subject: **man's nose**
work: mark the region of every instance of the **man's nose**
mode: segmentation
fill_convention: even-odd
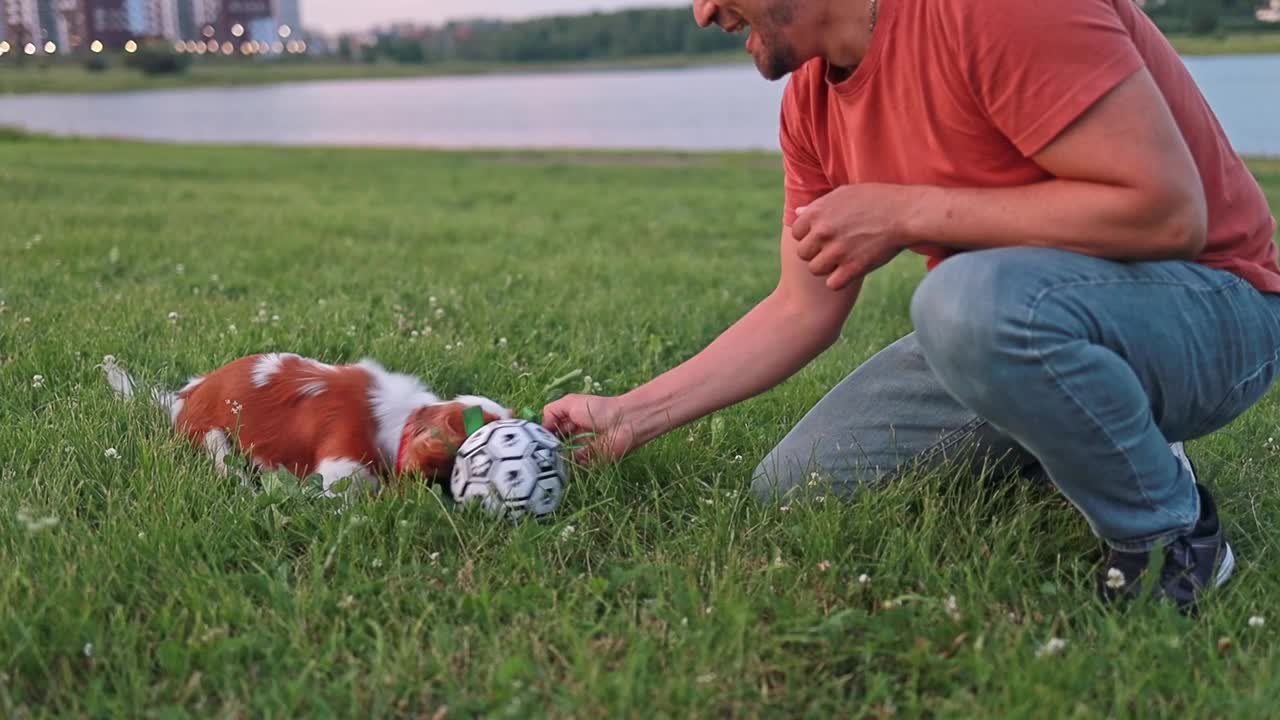
[[[700,27],[705,28],[709,26],[714,22],[719,11],[719,7],[714,0],[693,0],[693,9],[695,20]]]

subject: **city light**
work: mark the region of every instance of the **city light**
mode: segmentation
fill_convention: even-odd
[[[211,25],[207,25],[202,28],[202,33],[204,37],[209,38],[213,38],[215,34],[215,29]]]
[[[280,41],[275,41],[272,45],[272,52],[275,54],[281,54],[284,50],[284,44]]]
[[[185,43],[181,42],[176,42],[174,45],[175,52],[180,53],[185,53],[187,50]]]
[[[124,48],[126,52],[131,54],[136,52],[138,48],[136,41],[132,40],[128,40],[125,45]]]
[[[197,41],[195,45],[195,51],[199,54],[204,54],[207,48],[205,42],[201,41]]]
[[[10,44],[6,41],[0,41],[0,54],[3,54],[9,52],[11,48]]]
[[[26,43],[23,49],[25,54],[29,56],[35,55],[36,51],[36,46],[32,43]]]
[[[241,37],[245,34],[245,29],[243,25],[238,23],[232,26],[231,31],[232,35],[237,38]]]
[[[304,41],[298,41],[298,53],[305,53],[307,50],[307,43]]]
[[[224,55],[232,55],[234,51],[234,47],[230,41],[225,41],[222,46],[222,51]]]
[[[57,50],[57,46],[53,41],[49,41],[45,43],[43,50],[47,54],[55,54]]]
[[[281,25],[278,30],[278,33],[281,38],[289,38],[292,33],[292,29],[287,25]]]
[[[95,53],[95,54],[103,52],[104,47],[102,42],[98,40],[95,40],[91,43],[90,48],[91,52]]]

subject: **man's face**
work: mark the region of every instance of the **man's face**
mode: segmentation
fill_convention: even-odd
[[[777,80],[798,69],[805,59],[797,49],[795,43],[798,33],[798,16],[799,0],[694,0],[693,6],[695,18],[701,28],[716,24],[727,32],[738,32],[750,28],[750,34],[745,48],[752,56],[759,71],[767,80]]]

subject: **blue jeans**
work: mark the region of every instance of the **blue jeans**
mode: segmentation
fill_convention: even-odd
[[[1263,294],[1233,274],[1184,261],[1120,263],[1054,249],[1010,248],[965,253],[948,259],[926,276],[913,297],[910,311],[916,331],[874,356],[825,397],[757,468],[752,486],[758,497],[772,499],[815,481],[846,497],[867,483],[954,458],[964,448],[967,458],[996,458],[1008,464],[1043,471],[1104,541],[1119,550],[1146,551],[1190,530],[1199,518],[1199,498],[1189,471],[1171,453],[1169,443],[1199,438],[1228,424],[1260,399],[1280,372],[1280,295]]]

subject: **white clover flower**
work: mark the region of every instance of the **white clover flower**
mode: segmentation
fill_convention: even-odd
[[[437,551],[438,552],[433,552],[429,554],[429,558],[433,563],[438,561],[441,553]]]
[[[180,315],[175,311],[170,311],[167,317],[170,322],[176,322],[180,319]]]
[[[24,508],[19,510],[16,514],[18,521],[24,526],[26,531],[30,533],[36,533],[57,525],[60,520],[54,515],[37,518],[31,515],[29,511]]]
[[[94,650],[94,645],[91,643],[86,643],[83,647],[83,654],[87,657],[92,657]]]
[[[945,600],[944,607],[948,615],[954,620],[960,620],[960,614],[957,599],[953,594]]]
[[[374,558],[372,565],[374,568],[378,568],[382,567],[383,563],[382,558]]]
[[[437,304],[438,300],[436,296],[430,296],[429,299],[429,304],[433,306]]]
[[[860,585],[865,586],[869,585],[871,579],[869,575],[865,573],[860,574],[857,580]]]
[[[1248,621],[1248,626],[1256,628],[1263,627],[1265,624],[1265,617],[1255,615],[1250,617]]]
[[[825,560],[818,563],[817,568],[820,572],[825,572],[829,570],[833,565],[828,561]]]
[[[340,609],[344,610],[348,610],[354,607],[357,603],[353,595],[347,594],[337,604]]]
[[[1060,654],[1065,650],[1067,643],[1065,639],[1054,637],[1048,640],[1044,645],[1037,649],[1036,653],[1036,657],[1041,657],[1047,655],[1056,655]]]
[[[37,374],[32,377],[31,386],[34,388],[42,388],[45,383],[45,379],[43,375]]]
[[[227,330],[230,333],[235,335],[238,331],[238,327],[234,324],[229,324]]]
[[[780,507],[780,511],[784,513],[786,513],[790,511],[792,506],[788,505],[784,505]]]
[[[498,341],[499,345],[504,347],[508,345],[508,341],[506,337],[501,337]]]
[[[181,263],[175,264],[175,273],[180,275],[185,273],[185,265]]]
[[[117,449],[113,447],[108,447],[104,452],[105,457],[112,459],[119,459],[121,456]]]
[[[1106,584],[1109,588],[1118,589],[1124,587],[1126,580],[1123,572],[1117,568],[1113,567],[1108,570],[1107,575]]]
[[[271,320],[274,324],[275,323],[279,322],[281,319],[279,315],[273,315],[271,316]]]
[[[818,503],[824,503],[826,499],[826,496],[817,496],[814,500]]]
[[[435,318],[443,318],[445,314],[444,308],[437,308],[434,313]]]
[[[561,540],[565,540],[574,535],[576,531],[576,527],[572,525],[566,525],[562,530],[559,535]]]

